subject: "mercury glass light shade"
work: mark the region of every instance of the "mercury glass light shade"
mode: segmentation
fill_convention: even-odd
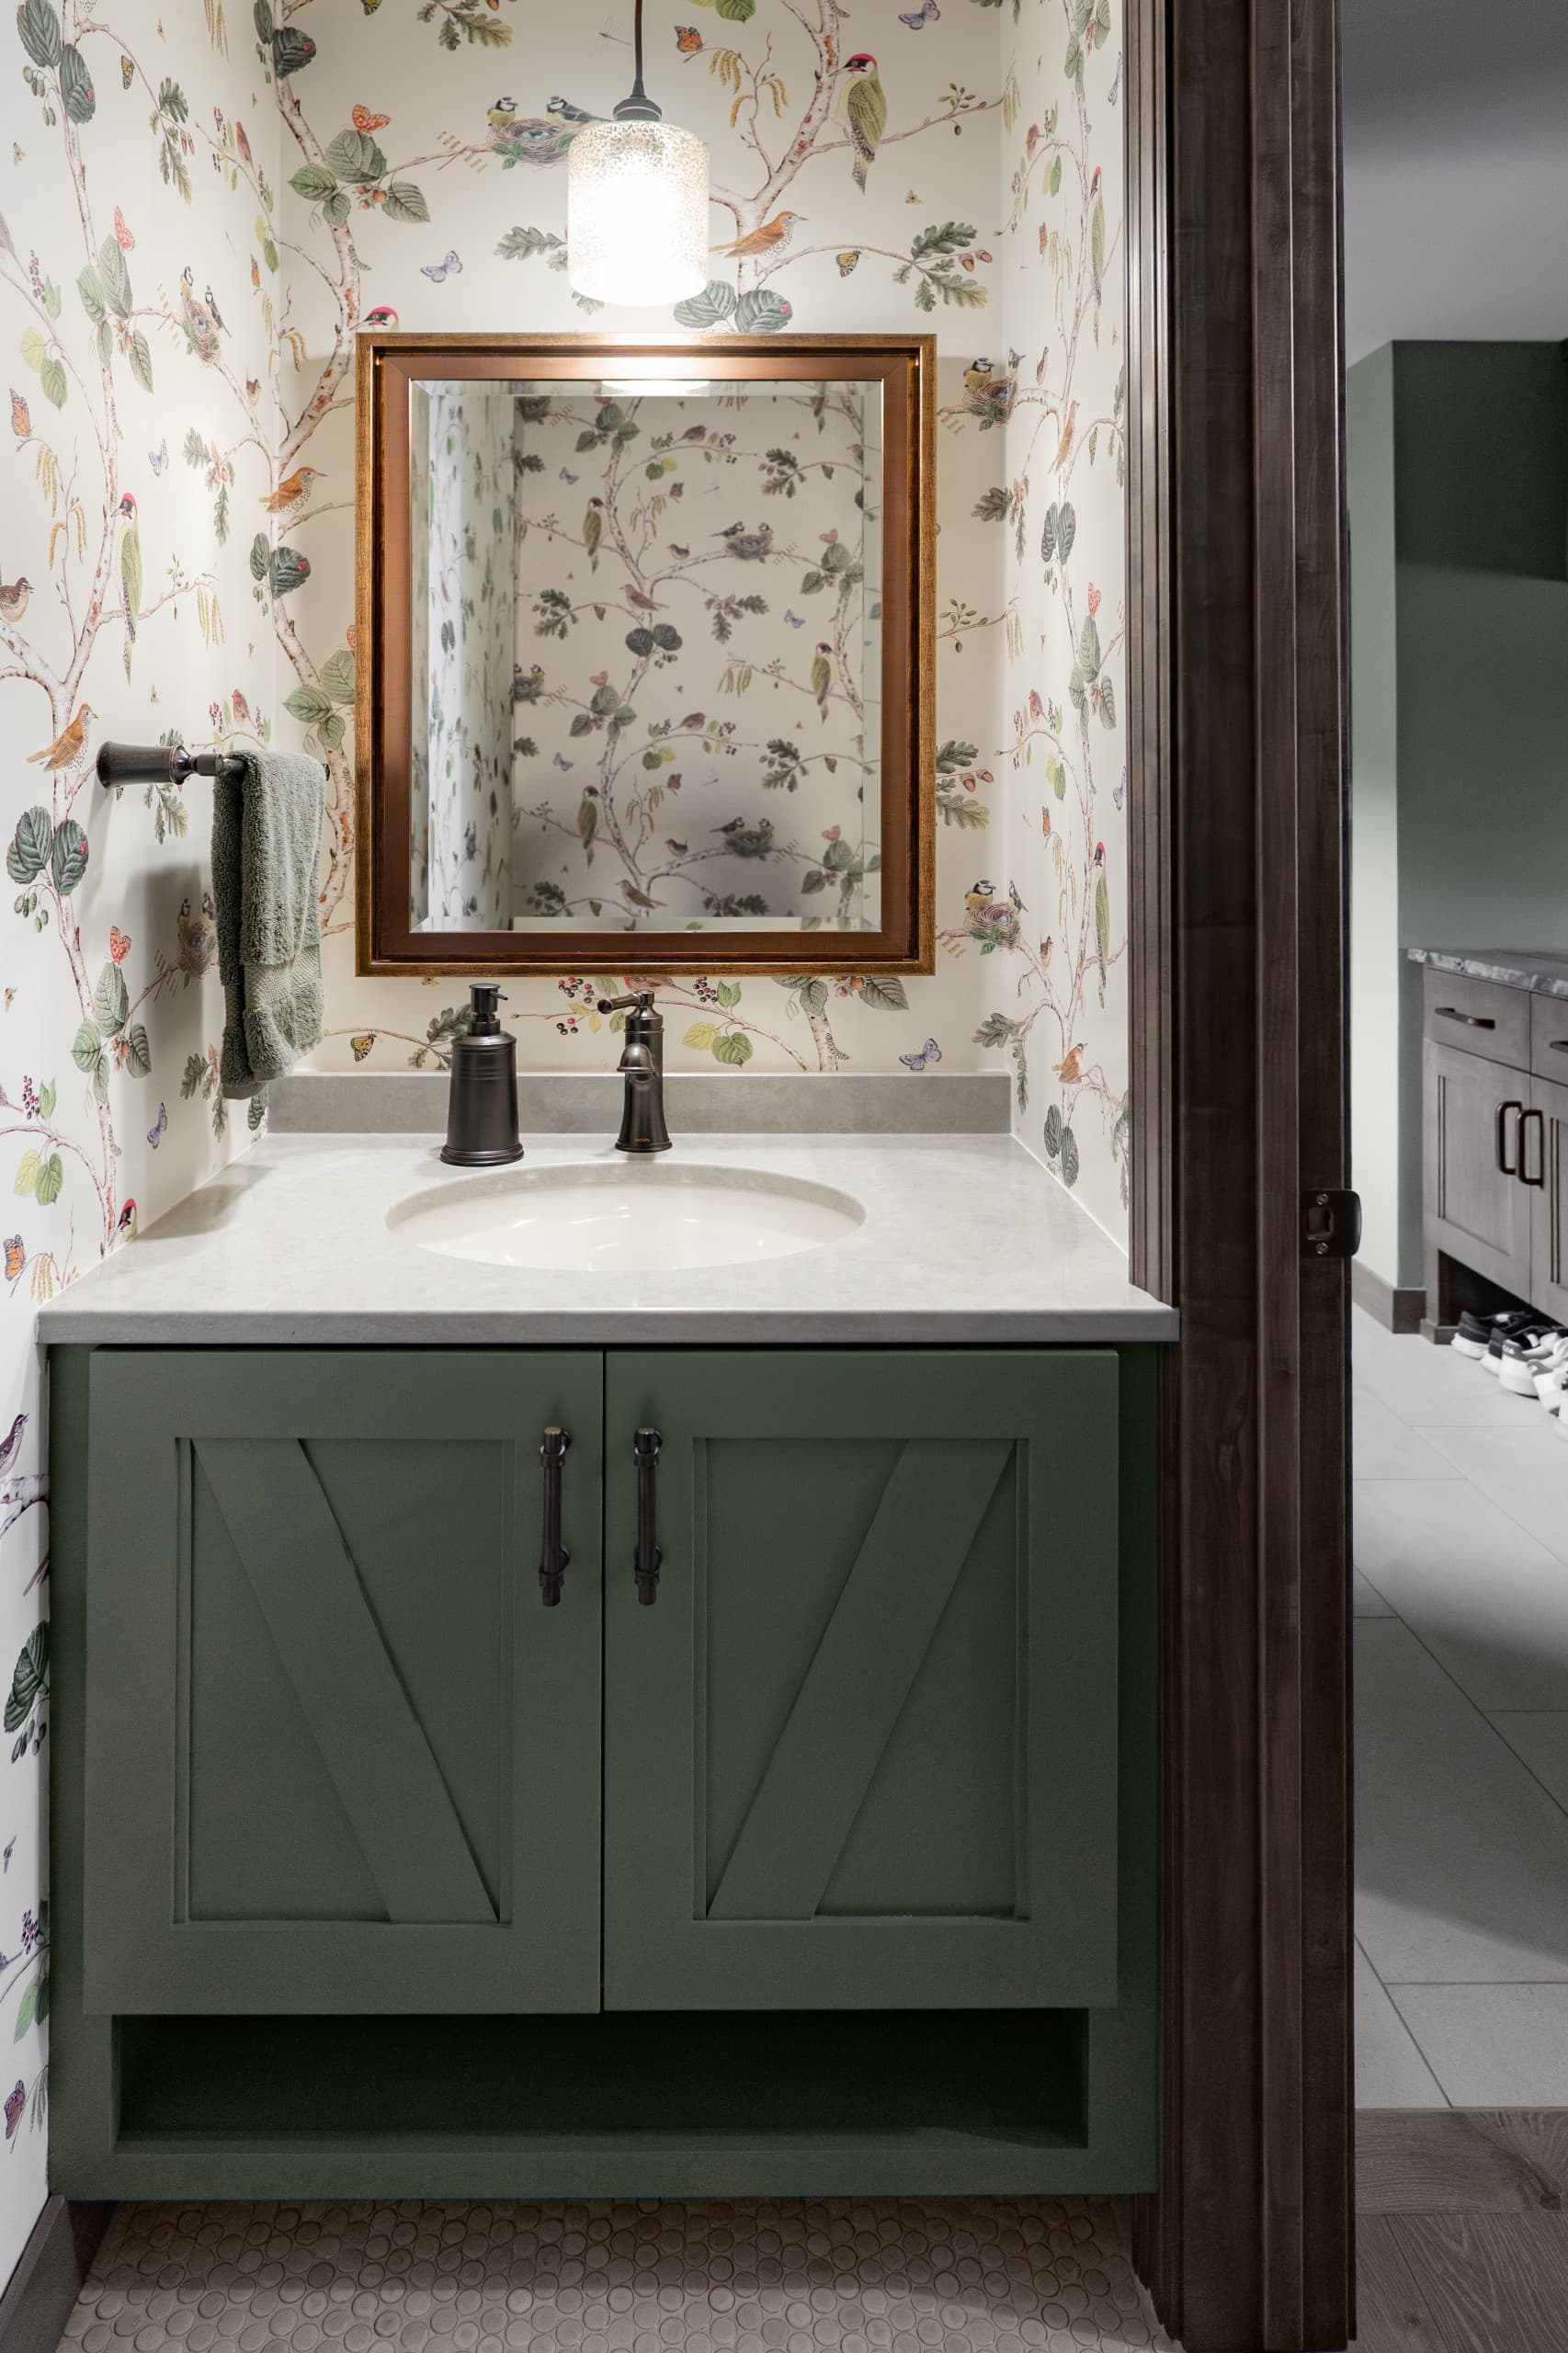
[[[608,119],[585,127],[573,138],[568,153],[568,277],[575,292],[611,304],[652,306],[676,302],[699,292],[708,282],[708,148],[696,135],[662,120]]]

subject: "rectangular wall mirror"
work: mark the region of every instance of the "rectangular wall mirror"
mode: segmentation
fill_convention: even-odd
[[[358,968],[362,972],[578,972],[612,964],[642,970],[932,970],[935,354],[932,337],[740,337],[649,342],[579,336],[439,336],[365,331],[358,345]]]

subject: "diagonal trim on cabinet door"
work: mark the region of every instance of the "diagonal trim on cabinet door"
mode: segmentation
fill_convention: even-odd
[[[905,1442],[742,1826],[707,1914],[710,1919],[809,1919],[815,1914],[1010,1456],[1012,1443],[921,1439]]]
[[[392,1922],[494,1923],[496,1915],[435,1756],[383,1641],[335,1518],[300,1443],[292,1438],[234,1440],[199,1439],[196,1450],[300,1703]]]

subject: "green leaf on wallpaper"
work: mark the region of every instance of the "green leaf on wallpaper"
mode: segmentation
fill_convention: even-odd
[[[17,1656],[11,1688],[1,1720],[6,1733],[14,1733],[28,1720],[35,1700],[46,1684],[50,1650],[50,1630],[47,1619],[34,1628]]]
[[[734,313],[738,332],[768,334],[781,331],[788,326],[790,316],[790,306],[769,289],[753,289],[739,297]]]
[[[419,186],[409,180],[393,180],[385,188],[382,210],[386,218],[397,222],[423,223],[430,220],[428,205]]]
[[[58,63],[62,53],[61,19],[49,0],[24,0],[17,12],[17,32],[23,47],[33,63],[41,69],[51,69]]]
[[[742,23],[748,21],[756,13],[756,0],[715,0],[716,12],[719,17],[730,22]]]
[[[1048,182],[1049,194],[1054,198],[1060,191],[1062,176],[1062,158],[1058,153],[1053,158]]]
[[[145,1027],[140,1023],[132,1023],[125,1029],[122,1041],[126,1051],[126,1066],[133,1076],[145,1077],[150,1074],[152,1067],[150,1046]]]
[[[1062,1128],[1061,1139],[1062,1170],[1064,1184],[1070,1188],[1075,1185],[1081,1170],[1078,1151],[1071,1126]]]
[[[142,330],[138,329],[132,335],[130,350],[130,362],[133,377],[145,392],[151,394],[154,390],[150,347],[147,337]]]
[[[50,1206],[59,1198],[63,1187],[63,1165],[60,1154],[55,1152],[41,1160],[35,1178],[34,1196],[40,1206]]]
[[[1007,519],[1011,507],[1011,494],[1005,486],[993,486],[985,491],[971,510],[975,519],[985,521],[1002,521]]]
[[[347,730],[347,723],[340,713],[335,711],[331,716],[320,722],[317,732],[319,743],[324,750],[330,753],[336,750],[344,741]]]
[[[712,1049],[720,1033],[719,1025],[711,1021],[700,1020],[691,1024],[684,1034],[682,1043],[697,1051],[707,1051]]]
[[[270,44],[275,28],[275,21],[270,0],[254,0],[253,19],[258,40],[265,46]]]
[[[226,484],[220,488],[214,503],[213,517],[213,526],[215,537],[220,544],[226,544],[230,531],[230,506],[228,488]]]
[[[581,737],[593,732],[596,724],[594,718],[585,712],[579,711],[574,715],[569,726],[569,734],[573,737]]]
[[[1083,96],[1084,83],[1084,55],[1080,35],[1075,31],[1071,34],[1064,59],[1063,71],[1079,96]]]
[[[103,369],[108,369],[112,362],[114,348],[113,328],[107,316],[99,322],[96,333],[96,344],[99,363]]]
[[[71,1051],[73,1062],[85,1073],[90,1073],[97,1068],[102,1054],[102,1039],[97,1024],[89,1019],[84,1019],[79,1026],[73,1041]]]
[[[349,127],[336,133],[329,142],[325,152],[326,162],[339,179],[364,185],[375,183],[384,177],[388,167],[386,156],[377,142],[369,133]]]
[[[285,699],[284,708],[292,716],[309,725],[315,725],[329,716],[332,709],[330,698],[319,688],[305,683],[294,688]]]
[[[18,1165],[14,1182],[14,1191],[17,1196],[32,1196],[40,1163],[40,1155],[37,1148],[28,1148],[23,1154]]]
[[[1021,1023],[999,1012],[992,1012],[987,1015],[974,1034],[973,1042],[983,1047],[993,1048],[1008,1042],[1019,1033]]]
[[[45,281],[43,291],[43,301],[45,309],[51,319],[58,320],[61,314],[62,298],[59,287],[51,278]]]
[[[69,118],[79,124],[84,124],[92,119],[96,109],[96,93],[89,71],[81,51],[74,45],[67,44],[62,48],[60,63],[61,86],[63,106]]]
[[[308,203],[314,204],[321,202],[334,192],[338,184],[334,174],[319,164],[306,163],[292,175],[290,183],[290,188]]]
[[[40,369],[40,383],[43,393],[57,408],[63,408],[68,393],[68,380],[65,366],[58,352],[52,350],[46,354]]]
[[[33,2023],[40,1984],[48,1981],[35,1978],[27,1986],[18,2004],[13,2040],[20,2040]]]
[[[801,877],[801,890],[806,893],[814,894],[825,889],[827,884],[827,875],[821,867],[805,869]]]
[[[53,836],[52,820],[48,810],[40,806],[24,812],[17,821],[14,835],[6,853],[6,871],[14,881],[25,883],[32,880],[49,860]]]
[[[121,319],[128,319],[132,307],[132,296],[129,271],[124,254],[113,236],[105,240],[98,256],[97,273],[109,308]]]
[[[733,287],[722,279],[711,279],[701,292],[684,301],[675,307],[674,315],[676,324],[687,329],[701,331],[722,324],[736,313],[737,297]]]
[[[328,225],[334,228],[342,227],[349,218],[351,207],[350,199],[341,188],[335,188],[322,206],[323,217]]]
[[[1048,1159],[1053,1162],[1061,1156],[1062,1131],[1060,1108],[1052,1104],[1047,1110],[1043,1129],[1043,1142]]]
[[[99,1059],[92,1073],[92,1091],[95,1101],[101,1107],[107,1103],[109,1079],[109,1063],[107,1056]]]
[[[1085,617],[1081,630],[1079,644],[1079,661],[1086,679],[1092,680],[1096,676],[1101,664],[1101,648],[1095,619],[1092,614]]]
[[[1099,693],[1098,701],[1099,714],[1102,724],[1108,732],[1115,729],[1116,723],[1116,710],[1113,680],[1108,676],[1102,676],[1098,682]]]
[[[49,346],[38,327],[29,325],[20,339],[19,349],[24,361],[36,371],[40,369]]]
[[[322,664],[320,672],[321,683],[335,703],[351,709],[356,698],[356,658],[352,648],[342,647],[334,651]]]
[[[867,975],[863,982],[860,994],[862,1003],[876,1009],[903,1012],[908,1010],[908,997],[903,983],[899,978]]]
[[[39,1117],[46,1122],[52,1117],[57,1099],[57,1090],[54,1083],[51,1079],[40,1089],[39,1105]]]
[[[714,1060],[726,1066],[741,1066],[752,1060],[754,1050],[750,1038],[742,1031],[730,1031],[720,1035],[714,1041],[711,1050]]]
[[[85,264],[78,275],[77,287],[81,301],[90,321],[96,325],[104,319],[107,307],[102,288],[96,271],[91,264]]]
[[[732,1009],[741,1002],[742,989],[738,983],[727,981],[721,981],[716,984],[715,994],[722,1007],[727,1010]]]
[[[249,556],[249,567],[253,579],[259,584],[267,580],[270,567],[270,551],[266,534],[258,531],[254,538]]]
[[[82,880],[88,865],[88,840],[83,827],[74,817],[64,816],[55,831],[51,847],[51,870],[56,889],[62,896],[68,895]]]
[[[651,629],[640,625],[627,633],[625,642],[629,650],[639,659],[645,658],[653,654],[654,647],[653,634]]]
[[[100,1029],[107,1038],[118,1036],[125,1025],[129,1013],[129,995],[123,973],[112,961],[105,963],[94,992],[94,1011]]]

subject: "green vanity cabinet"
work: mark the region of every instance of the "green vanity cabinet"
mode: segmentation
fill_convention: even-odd
[[[1114,1352],[703,1351],[616,1354],[607,1380],[605,1996],[607,2008],[1079,2006],[1115,2001],[1118,1613],[1117,1360]],[[634,1433],[642,1426],[660,1431],[656,1489],[662,1565],[654,1607],[640,1605],[631,1571],[635,1538]]]
[[[91,1358],[85,1862],[87,2006],[102,2012],[590,2010],[599,2007],[600,1623],[598,1473],[602,1360],[597,1353],[287,1351],[98,1351]],[[560,1607],[540,1606],[540,1433],[551,1423],[573,1430],[565,1534],[573,1557]]]
[[[642,2197],[1134,2192],[1157,2178],[1156,1350],[1123,1347],[73,1347],[51,1350],[51,2188],[74,2198]],[[569,1430],[562,1489],[564,1584],[550,1607],[539,1575],[548,1513],[540,1440]],[[638,1433],[659,1441],[639,1519]]]

